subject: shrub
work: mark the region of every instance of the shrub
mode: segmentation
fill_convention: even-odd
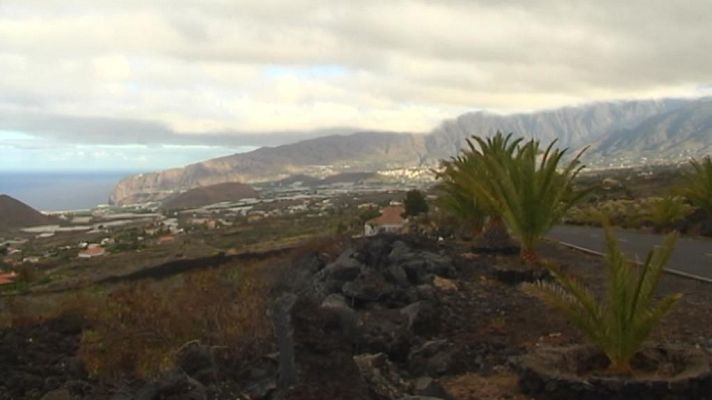
[[[428,212],[429,207],[426,201],[425,197],[421,191],[415,189],[407,192],[404,201],[405,213],[404,217],[415,216]]]
[[[690,161],[693,171],[687,178],[687,182],[682,191],[683,195],[695,206],[704,210],[712,216],[712,158],[706,155],[701,162],[694,159]]]
[[[671,229],[675,223],[685,218],[692,211],[689,206],[685,203],[683,198],[671,196],[666,196],[662,198],[654,199],[649,205],[646,213],[648,218],[654,225],[656,229],[665,230]]]
[[[639,267],[626,259],[609,224],[604,222],[607,246],[607,290],[604,301],[596,300],[592,293],[574,279],[563,274],[555,268],[549,267],[557,283],[539,282],[525,286],[526,290],[540,296],[545,301],[558,309],[611,360],[609,368],[612,372],[631,373],[631,359],[640,349],[652,330],[680,297],[678,293],[654,302],[654,294],[666,264],[673,250],[677,237],[675,233],[669,235],[665,240],[663,245],[650,252],[645,262]]]

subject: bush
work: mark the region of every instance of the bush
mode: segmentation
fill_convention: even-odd
[[[706,211],[708,215],[712,215],[712,158],[707,155],[701,162],[694,159],[689,162],[693,168],[693,172],[687,176],[687,183],[683,190],[683,194],[693,205]]]
[[[692,207],[685,203],[684,198],[672,196],[652,197],[633,200],[608,200],[585,204],[572,208],[565,217],[565,222],[571,224],[597,226],[601,226],[600,214],[604,214],[614,226],[631,229],[637,229],[652,225],[657,229],[663,231],[674,229],[675,223],[685,218],[692,211]]]
[[[429,208],[425,198],[422,192],[414,189],[407,192],[404,201],[405,213],[404,217],[416,216],[428,212]]]
[[[683,219],[692,212],[692,208],[687,204],[685,203],[683,198],[671,196],[668,196],[656,199],[648,206],[647,215],[650,221],[652,222],[656,229],[665,231],[673,229],[675,223]]]

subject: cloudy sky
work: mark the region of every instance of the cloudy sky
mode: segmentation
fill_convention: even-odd
[[[155,169],[312,136],[361,129],[426,132],[443,120],[470,110],[485,109],[503,113],[541,109],[599,100],[708,95],[712,82],[712,52],[708,51],[712,30],[712,4],[707,0],[548,1],[538,0],[433,0],[429,1],[371,0],[0,0],[0,170],[55,169]]]

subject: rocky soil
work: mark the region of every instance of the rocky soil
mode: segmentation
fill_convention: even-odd
[[[89,378],[75,355],[82,328],[81,320],[60,319],[0,332],[0,399],[109,399],[114,400],[207,399],[524,399],[511,361],[539,346],[581,343],[581,337],[551,309],[519,290],[517,282],[539,276],[521,266],[516,256],[474,252],[470,243],[442,243],[419,237],[381,236],[358,241],[333,260],[313,252],[294,259],[288,281],[269,312],[273,321],[275,340],[273,351],[248,364],[223,356],[220,350],[203,346],[198,342],[186,344],[178,353],[178,368],[150,382],[96,382]],[[687,295],[655,334],[656,341],[680,343],[712,350],[712,317],[708,312],[712,299],[712,287],[668,275],[662,282],[662,291],[680,291]],[[602,287],[602,260],[547,244],[541,250],[544,257],[554,260],[599,292]]]

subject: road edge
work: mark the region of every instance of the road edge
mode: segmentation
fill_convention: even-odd
[[[688,273],[672,268],[665,268],[664,270],[668,273],[690,279],[712,284],[712,279]],[[570,243],[560,240],[550,239],[565,246],[575,250],[594,255],[604,257],[606,254]]]

